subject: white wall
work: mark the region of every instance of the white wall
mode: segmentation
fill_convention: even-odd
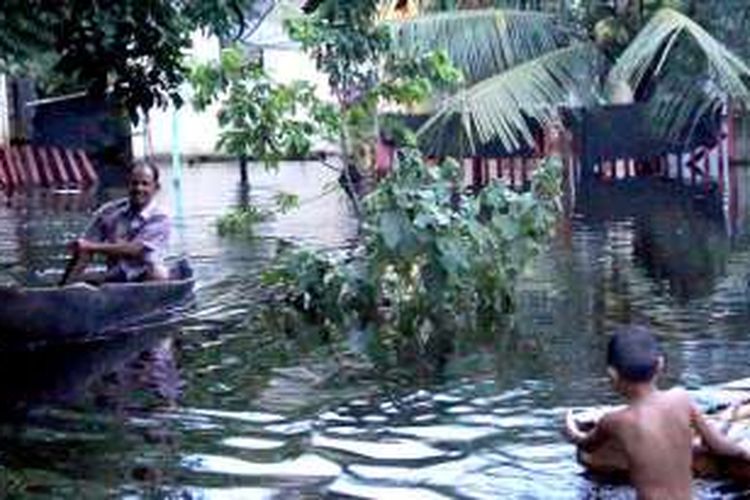
[[[160,109],[152,110],[148,125],[141,124],[133,132],[133,151],[136,157],[147,155],[172,155],[173,147],[177,147],[181,155],[189,156],[212,155],[217,153],[216,148],[220,129],[216,117],[218,105],[213,106],[207,110],[199,113],[194,110],[189,102],[190,90],[187,86],[183,94],[187,99],[182,108],[176,112],[177,123],[175,128],[175,111],[171,106],[164,110]],[[248,41],[253,44],[262,48],[264,65],[269,75],[280,83],[286,83],[301,79],[311,81],[317,86],[319,98],[331,99],[325,76],[316,70],[314,62],[297,48],[284,34],[282,26],[283,17],[292,14],[290,5],[282,5],[269,15],[264,22]],[[197,60],[204,62],[218,59],[220,47],[217,39],[196,34],[193,38],[193,49],[190,56]],[[314,149],[328,148],[330,146],[320,143]]]
[[[280,83],[290,83],[295,80],[307,80],[316,86],[316,93],[319,98],[325,100],[332,100],[327,81],[327,77],[316,69],[314,62],[305,54],[299,50],[283,48],[264,48],[263,55],[264,67],[271,78]]]
[[[6,74],[0,74],[0,145],[9,144],[11,137],[10,123],[9,121],[10,113],[8,99],[8,92]]]
[[[213,154],[218,140],[219,128],[216,116],[218,105],[213,106],[203,112],[196,112],[189,101],[191,96],[189,85],[185,85],[183,94],[187,101],[178,111],[171,105],[165,109],[152,109],[148,121],[144,120],[133,131],[133,152],[136,157],[147,155],[170,155],[176,146],[180,154],[189,156]],[[219,44],[217,38],[208,38],[197,33],[193,38],[193,49],[189,57],[201,62],[216,60],[219,54]]]

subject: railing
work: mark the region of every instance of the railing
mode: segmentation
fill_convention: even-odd
[[[25,145],[0,147],[0,190],[9,191],[32,187],[55,188],[84,188],[92,186],[98,182],[98,176],[86,152],[82,150],[75,150],[52,147]]]

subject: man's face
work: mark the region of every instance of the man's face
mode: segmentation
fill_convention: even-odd
[[[137,209],[142,209],[150,202],[158,189],[158,185],[154,177],[152,169],[144,166],[137,166],[131,173],[129,183],[129,196],[131,204]]]

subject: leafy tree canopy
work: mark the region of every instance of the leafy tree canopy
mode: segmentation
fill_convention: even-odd
[[[132,119],[137,120],[137,110],[147,111],[154,106],[164,105],[171,100],[177,105],[183,103],[177,90],[187,75],[182,53],[190,46],[192,32],[199,30],[225,37],[238,36],[244,23],[244,13],[255,0],[75,0],[64,2],[53,0],[6,0],[0,13],[0,71],[14,75],[32,76],[38,80],[43,91],[51,93],[85,89],[95,95],[109,93],[127,109]]]
[[[750,67],[691,17],[708,20],[712,12],[729,14],[727,8],[688,0],[560,1],[555,16],[548,2],[537,2],[543,10],[477,8],[502,2],[456,1],[454,7],[472,9],[446,12],[434,12],[436,1],[413,2],[412,10],[393,23],[395,47],[418,53],[423,50],[445,50],[453,63],[467,75],[468,87],[442,105],[420,131],[420,140],[430,145],[449,144],[442,135],[446,124],[460,124],[463,139],[473,149],[474,144],[498,140],[508,149],[516,149],[519,144],[530,144],[532,137],[529,123],[546,123],[560,119],[556,112],[562,106],[590,106],[601,102],[624,103],[636,100],[649,106],[657,133],[675,140],[692,127],[699,116],[718,113],[728,100],[737,105],[750,106]],[[741,5],[736,5],[737,25],[743,26]]]

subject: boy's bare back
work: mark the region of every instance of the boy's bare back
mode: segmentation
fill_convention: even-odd
[[[593,451],[611,442],[624,454],[631,480],[641,499],[691,499],[693,430],[706,449],[717,455],[750,461],[750,452],[731,441],[709,424],[683,389],[660,391],[654,381],[665,364],[653,336],[646,328],[632,327],[615,332],[608,345],[607,369],[615,390],[626,398],[628,404],[625,408],[607,413],[590,431],[584,432],[578,428],[570,410],[566,418],[566,430],[568,437],[584,451]]]
[[[599,424],[603,432],[618,442],[627,457],[631,480],[641,499],[690,499],[692,479],[692,427],[694,416],[694,408],[687,393],[679,388],[666,391],[655,391],[638,400],[633,401],[624,409],[607,414]]]

